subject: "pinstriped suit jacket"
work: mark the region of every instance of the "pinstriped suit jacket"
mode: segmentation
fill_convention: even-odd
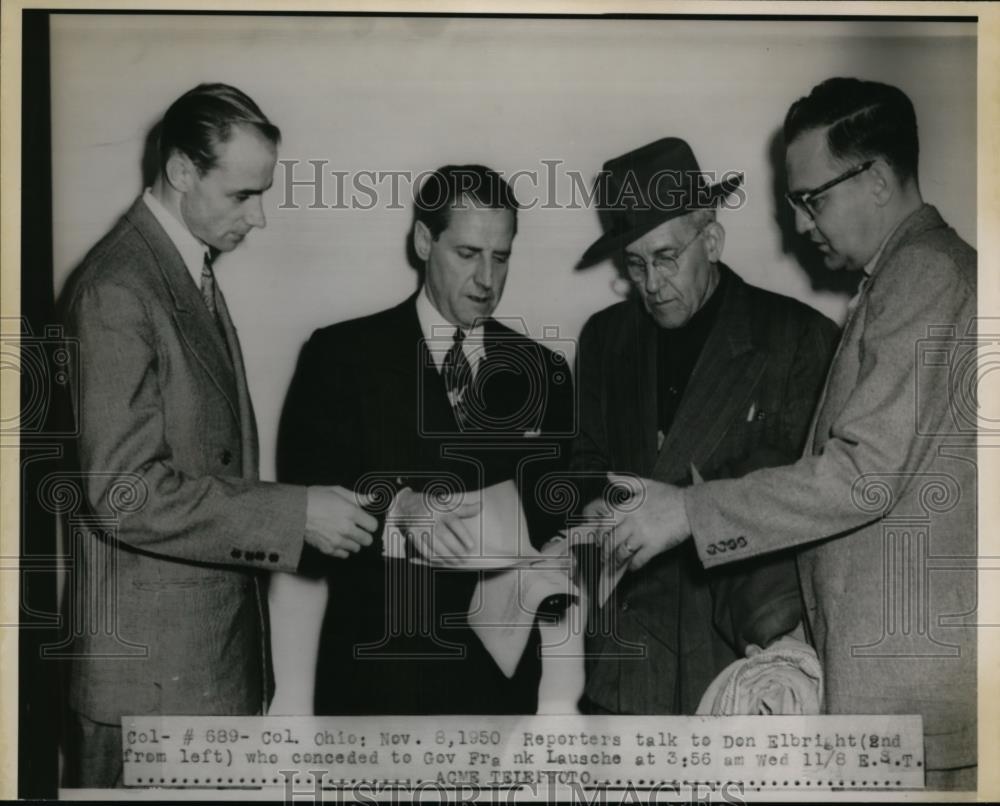
[[[755,468],[793,460],[800,453],[835,341],[835,325],[800,302],[750,286],[720,263],[726,278],[720,310],[690,379],[671,429],[657,451],[657,326],[634,298],[594,314],[582,331],[579,356],[581,434],[574,444],[572,467],[576,472],[629,472],[671,483],[689,484],[692,463],[706,479],[737,476]],[[601,708],[620,713],[693,713],[708,683],[751,642],[760,644],[795,626],[800,616],[800,599],[794,563],[788,556],[713,574],[704,572],[688,544],[656,557],[641,571],[626,575],[601,612],[592,614],[588,644],[587,697]]]

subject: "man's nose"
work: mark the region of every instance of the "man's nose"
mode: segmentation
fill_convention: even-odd
[[[494,281],[491,255],[481,253],[478,257],[474,275],[475,282],[480,286],[486,289],[492,289]]]
[[[802,210],[796,207],[794,211],[795,227],[797,232],[802,236],[815,228],[815,223],[811,216]]]
[[[644,282],[644,287],[647,294],[651,296],[656,294],[663,283],[663,279],[657,269],[651,265],[647,265]]]
[[[253,227],[262,228],[266,227],[266,218],[263,209],[262,198],[259,196],[254,196],[248,203],[248,212],[246,218],[247,223]]]

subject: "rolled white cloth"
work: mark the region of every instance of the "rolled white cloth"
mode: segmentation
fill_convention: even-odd
[[[754,645],[748,647],[747,656],[730,664],[712,681],[701,700],[696,713],[700,715],[800,715],[819,714],[823,695],[823,675],[821,665],[813,648],[800,640],[785,636],[764,649]]]

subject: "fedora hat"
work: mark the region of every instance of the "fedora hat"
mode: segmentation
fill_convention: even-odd
[[[690,146],[682,139],[668,136],[606,162],[597,180],[596,197],[604,234],[587,249],[575,268],[585,268],[605,259],[663,223],[696,210],[713,208],[719,201],[742,183],[743,175],[739,173],[726,174],[720,182],[713,185],[701,170]]]

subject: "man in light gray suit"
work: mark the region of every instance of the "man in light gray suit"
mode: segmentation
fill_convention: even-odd
[[[789,194],[798,230],[810,238],[831,268],[865,272],[862,285],[850,309],[802,459],[791,465],[758,470],[740,479],[709,482],[682,489],[646,480],[646,504],[624,518],[616,551],[636,568],[691,536],[702,563],[709,568],[800,545],[799,568],[808,632],[825,670],[827,713],[915,714],[923,717],[926,784],[931,789],[976,787],[976,575],[966,568],[976,554],[976,443],[974,402],[962,398],[963,384],[975,378],[976,254],[922,198],[917,176],[918,148],[916,116],[910,99],[899,89],[873,82],[836,78],[823,82],[790,107],[784,126]],[[952,566],[948,574],[936,572],[932,564]]]
[[[114,623],[114,629],[76,634],[70,678],[67,786],[99,787],[122,784],[121,716],[145,714],[252,714],[264,712],[272,688],[263,571],[296,571],[305,541],[330,556],[344,558],[370,544],[376,521],[345,488],[292,486],[259,482],[256,428],[238,338],[213,273],[212,258],[236,248],[252,228],[265,226],[261,195],[271,186],[280,134],[249,97],[227,84],[203,84],[183,95],[165,112],[159,139],[160,171],[155,181],[89,254],[72,278],[63,298],[68,336],[79,341],[73,405],[79,433],[79,453],[85,497],[95,519],[113,528],[88,536],[80,548],[86,586],[69,597],[70,619]]]

